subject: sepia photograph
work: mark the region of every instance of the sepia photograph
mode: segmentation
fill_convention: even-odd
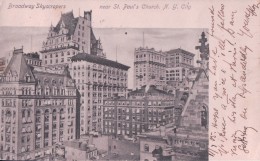
[[[0,33],[1,61],[0,92],[1,121],[0,160],[49,160],[66,161],[96,160],[171,161],[208,161],[209,97],[209,76],[208,72],[209,56],[209,45],[207,35],[208,29],[204,28],[96,28],[92,26],[93,15],[91,9],[77,13],[71,9],[60,14],[57,22],[49,21],[49,27],[1,27]]]
[[[255,161],[260,159],[259,147],[260,129],[259,119],[260,109],[259,88],[260,76],[259,70],[260,37],[259,26],[260,2],[256,0],[241,1],[163,0],[83,0],[36,0],[0,0],[0,145],[0,160],[71,161],[226,161]]]

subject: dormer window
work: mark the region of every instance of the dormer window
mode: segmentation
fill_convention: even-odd
[[[25,75],[25,80],[26,82],[30,82],[31,80],[31,76],[28,74]]]

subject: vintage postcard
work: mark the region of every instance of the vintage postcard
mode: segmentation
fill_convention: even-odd
[[[124,160],[133,161],[193,161],[260,160],[260,97],[259,80],[260,72],[260,0],[237,1],[167,0],[67,0],[0,0],[0,7],[0,160],[75,161],[97,160],[106,161]]]

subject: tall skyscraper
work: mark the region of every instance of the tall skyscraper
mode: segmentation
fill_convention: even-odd
[[[95,131],[102,132],[102,110],[101,110],[104,98],[110,97],[116,94],[126,95],[127,87],[127,72],[129,67],[119,63],[106,59],[106,56],[103,51],[100,39],[97,40],[92,29],[92,13],[91,12],[84,12],[84,17],[79,16],[75,18],[72,12],[62,14],[58,23],[55,27],[51,25],[46,42],[43,42],[42,52],[43,66],[48,69],[55,69],[58,73],[68,66],[73,79],[75,79],[78,90],[80,94],[80,105],[81,103],[80,114],[81,118],[80,125],[80,135]]]
[[[179,48],[177,49],[176,49],[165,52],[166,60],[166,79],[167,83],[172,85],[176,87],[179,82],[183,81],[188,74],[189,70],[194,67],[194,54],[185,50]]]
[[[134,58],[134,89],[139,89],[143,86],[148,84],[152,84],[158,86],[156,87],[162,89],[164,88],[166,84],[165,73],[165,66],[166,68],[165,61],[165,56],[162,51],[157,51],[152,48],[137,48],[139,49],[135,49]]]
[[[120,63],[99,57],[95,55],[82,53],[72,57],[72,75],[76,82],[81,98],[80,103],[81,103],[80,114],[80,134],[82,135],[87,133],[91,131],[95,131],[102,132],[103,110],[103,100],[116,95],[125,96],[126,98],[127,93],[128,71],[129,67]]]

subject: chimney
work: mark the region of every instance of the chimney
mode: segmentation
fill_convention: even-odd
[[[90,21],[91,21],[92,17],[92,10],[88,11],[84,11],[84,18]]]

